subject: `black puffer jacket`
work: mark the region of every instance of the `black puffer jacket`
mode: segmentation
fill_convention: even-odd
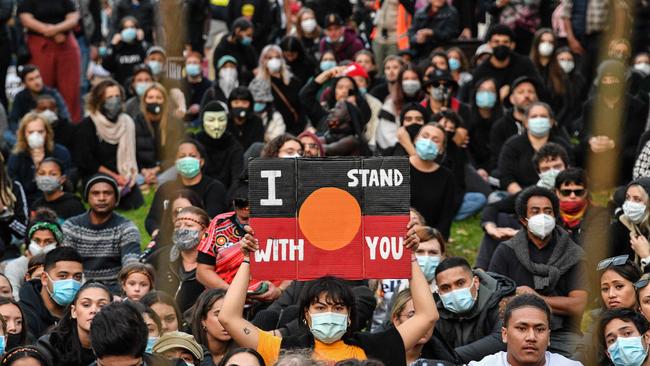
[[[477,301],[472,309],[466,314],[455,314],[444,308],[441,299],[436,295],[437,307],[441,317],[436,324],[436,328],[456,351],[463,362],[468,362],[472,360],[479,360],[488,355],[500,351],[505,351],[505,346],[501,338],[501,326],[502,322],[499,315],[499,305],[502,299],[515,293],[516,285],[514,281],[507,277],[494,273],[485,272],[477,269],[474,274],[479,278],[480,284]]]

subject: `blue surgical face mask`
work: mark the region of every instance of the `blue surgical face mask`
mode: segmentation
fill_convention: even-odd
[[[416,152],[419,158],[426,161],[431,161],[435,160],[439,152],[438,145],[432,141],[424,138],[420,138],[415,142]]]
[[[440,256],[416,255],[417,262],[421,269],[427,280],[428,281],[432,281],[435,277],[435,271],[440,262]]]
[[[528,129],[533,136],[538,137],[542,137],[547,136],[551,128],[551,123],[549,118],[543,117],[528,118]]]
[[[125,28],[120,32],[123,41],[127,43],[131,43],[132,42],[136,39],[137,33],[137,32],[135,28]]]
[[[149,337],[147,341],[147,345],[144,353],[153,354],[153,347],[156,342],[159,338],[160,337]]]
[[[496,103],[496,93],[491,91],[478,91],[476,94],[475,98],[477,107],[482,108],[493,108]]]
[[[4,354],[6,350],[6,341],[7,337],[3,335],[4,336],[0,336],[0,355]]]
[[[199,76],[201,73],[201,66],[198,64],[187,64],[186,67],[186,71],[189,76],[194,77]]]
[[[151,84],[152,83],[146,82],[137,82],[135,85],[135,90],[137,95],[141,97],[144,94]]]
[[[73,279],[57,280],[55,281],[46,273],[48,277],[53,284],[53,289],[51,293],[48,288],[47,290],[50,296],[54,302],[61,306],[66,306],[70,304],[76,295],[78,291],[81,286],[80,282]]]
[[[161,73],[162,71],[162,64],[158,61],[157,61],[151,60],[153,61],[149,61],[146,63],[147,65],[151,70],[154,75],[157,75]]]
[[[458,314],[462,314],[467,312],[474,306],[475,300],[471,293],[470,287],[463,288],[455,290],[443,295],[443,294],[440,295],[444,308],[454,313]]]
[[[264,111],[266,109],[266,105],[268,104],[261,102],[255,102],[254,105],[254,110],[256,113],[260,113]]]
[[[338,341],[346,332],[348,324],[348,317],[346,314],[342,314],[330,312],[311,314],[311,323],[310,330],[316,339],[324,343],[329,344]]]
[[[253,40],[252,37],[244,36],[240,39],[240,43],[245,46],[247,46],[251,45]]]
[[[337,65],[336,61],[332,60],[324,60],[320,62],[320,67],[321,71],[326,71],[333,68]]]
[[[461,66],[461,62],[458,59],[454,58],[449,58],[448,62],[450,70],[453,71],[459,70]]]
[[[359,87],[359,92],[361,95],[365,95],[367,92],[367,88],[363,87]]]
[[[643,337],[639,336],[634,337],[618,337],[615,342],[608,347],[609,356],[615,366],[641,366],[647,357],[647,351],[644,347],[643,342]]]
[[[108,52],[108,50],[106,46],[100,46],[98,50],[99,54],[100,57],[104,57],[107,56]]]

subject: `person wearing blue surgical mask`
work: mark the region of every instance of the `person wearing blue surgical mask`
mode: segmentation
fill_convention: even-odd
[[[132,77],[135,67],[144,62],[146,50],[143,43],[144,32],[138,26],[138,22],[136,18],[129,16],[125,16],[121,21],[120,31],[114,34],[108,46],[107,52],[102,61],[102,66],[108,71],[112,73],[114,79],[122,85],[127,85],[130,77]]]
[[[185,72],[186,76],[183,80],[184,87],[180,89],[184,92],[187,109],[184,118],[185,121],[193,121],[197,119],[200,111],[200,107],[203,96],[207,90],[211,87],[211,83],[207,78],[203,77],[202,62],[202,56],[197,52],[191,52],[186,56],[185,63]]]
[[[147,50],[147,54],[145,59],[145,63],[150,69],[154,77],[154,80],[159,82],[165,77],[164,72],[166,64],[166,55],[164,49],[158,46],[154,46]]]
[[[445,256],[445,247],[446,243],[439,231],[431,227],[426,226],[418,228],[417,232],[421,242],[415,252],[416,258],[421,269],[433,289],[436,289],[435,280],[435,273],[436,269]]]
[[[552,109],[548,104],[541,102],[534,102],[528,108],[525,114],[524,126],[526,129],[526,133],[509,139],[502,147],[497,166],[500,173],[500,185],[511,194],[516,194],[524,188],[538,183],[538,177],[532,159],[535,153],[550,142],[560,145],[568,154],[570,163],[573,159],[573,146],[568,140],[567,135],[555,128],[556,124]],[[548,188],[553,188],[552,182],[554,177],[546,183],[542,175],[542,181],[539,185]],[[558,171],[552,174],[557,175]]]
[[[599,335],[608,357],[614,366],[645,366],[650,365],[650,360],[648,357],[648,352],[650,341],[648,331],[650,326],[647,320],[640,314],[632,310],[626,309],[614,309],[605,311],[601,314],[599,328]]]
[[[148,335],[147,345],[144,353],[153,354],[153,346],[162,334],[162,327],[160,319],[154,310],[149,307],[143,307],[141,314],[145,323],[147,327]]]
[[[91,324],[95,316],[104,307],[112,302],[113,296],[105,286],[98,282],[87,282],[77,292],[62,318],[58,322],[56,326],[51,330],[49,335],[40,338],[37,344],[50,351],[53,366],[74,365],[87,365],[95,361],[95,355],[91,346],[90,335]]]
[[[436,300],[441,317],[436,327],[445,338],[449,345],[453,347],[463,362],[480,359],[496,351],[505,350],[505,345],[500,342],[500,330],[501,320],[499,316],[499,304],[502,299],[514,295],[516,287],[515,282],[507,277],[485,272],[481,270],[473,271],[466,259],[459,257],[448,257],[439,264],[436,270],[435,278],[438,289]]]
[[[49,252],[45,256],[44,270],[39,281],[28,281],[20,289],[20,304],[25,313],[26,324],[30,333],[36,337],[41,336],[64,315],[64,310],[73,300],[80,287],[83,276],[82,256],[72,247],[58,247]]]
[[[474,162],[478,173],[486,182],[493,167],[493,160],[496,160],[490,147],[490,135],[493,127],[502,114],[501,104],[497,92],[497,85],[495,79],[488,77],[479,80],[474,84],[475,88],[472,94],[473,96],[470,100],[471,111],[470,116],[470,120],[465,122],[468,127],[469,137],[471,142],[468,146],[468,150]]]
[[[443,157],[446,145],[446,133],[442,127],[435,123],[428,123],[421,127],[414,140],[416,153],[409,157],[410,164],[411,190],[411,206],[422,214],[427,224],[439,230],[444,238],[448,238],[452,220],[460,202],[456,194],[457,187],[452,171],[438,163]]]
[[[446,54],[447,54],[449,69],[453,79],[454,79],[460,88],[469,83],[473,80],[471,73],[467,72],[467,66],[469,63],[466,56],[460,48],[456,47],[452,47],[447,50]]]
[[[314,352],[314,358],[331,363],[350,358],[363,359],[375,358],[387,365],[395,365],[404,364],[406,353],[435,326],[438,316],[428,284],[414,256],[411,257],[411,278],[410,282],[415,314],[396,327],[377,333],[359,333],[354,331],[357,320],[357,306],[352,288],[342,279],[330,276],[322,277],[306,284],[301,293],[298,308],[298,320],[310,330],[302,336],[289,339],[297,339],[297,343],[287,344],[277,332],[264,332],[244,318],[242,314],[246,298],[250,275],[249,255],[258,250],[257,239],[252,235],[254,228],[247,227],[248,232],[240,242],[244,253],[244,259],[226,294],[218,319],[239,346],[255,349],[261,353],[267,365],[274,364],[283,348],[304,348]],[[406,230],[404,245],[406,251],[420,241],[415,232],[415,228],[412,223]]]

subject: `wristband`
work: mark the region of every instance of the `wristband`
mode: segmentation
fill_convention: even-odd
[[[241,262],[244,263],[250,264],[250,260],[249,259],[245,259]]]

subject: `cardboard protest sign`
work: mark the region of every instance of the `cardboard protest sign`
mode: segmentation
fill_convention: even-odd
[[[409,164],[407,158],[388,157],[390,158],[253,159],[249,164],[249,196],[251,211],[251,223],[261,248],[251,257],[251,270],[254,278],[307,280],[329,275],[350,279],[377,278],[410,278],[410,255],[402,246],[409,218],[410,191],[409,178]]]

